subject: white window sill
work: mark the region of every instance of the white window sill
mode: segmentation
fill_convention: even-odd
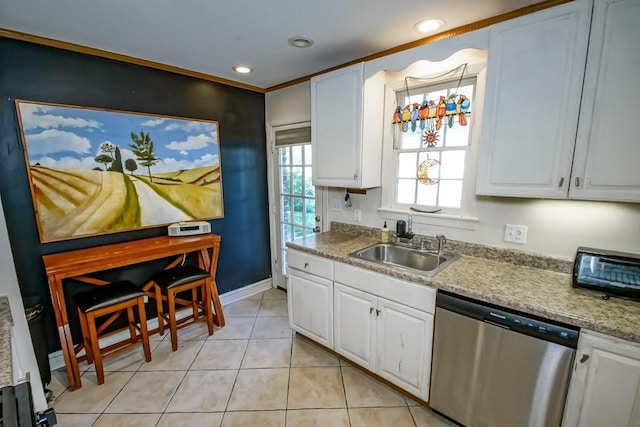
[[[395,220],[406,219],[410,214],[414,224],[434,225],[444,227],[467,230],[475,230],[480,218],[458,215],[439,213],[422,213],[404,209],[382,208],[376,209],[381,214],[383,219]]]

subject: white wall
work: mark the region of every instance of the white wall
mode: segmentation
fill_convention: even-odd
[[[0,200],[0,294],[8,297],[14,324],[12,331],[15,345],[14,352],[17,354],[23,376],[30,375],[33,394],[34,407],[37,412],[47,410],[47,404],[42,385],[24,309],[22,298],[19,288],[12,255],[1,199]],[[21,379],[15,377],[13,381]]]
[[[568,201],[489,197],[476,197],[476,214],[479,219],[473,230],[414,224],[414,232],[429,236],[443,234],[452,239],[531,251],[551,255],[573,257],[578,246],[587,246],[638,253],[640,249],[640,204],[602,202]],[[310,120],[310,84],[304,83],[292,87],[279,90],[267,94],[267,123],[275,125]],[[382,226],[384,218],[398,218],[389,214],[378,213],[377,209],[381,206],[381,188],[371,190],[365,195],[351,195],[353,207],[338,212],[332,211],[327,212],[327,224],[331,221],[353,223],[353,209],[362,210],[362,222],[357,224],[375,227]],[[503,242],[504,227],[507,223],[528,226],[527,244],[522,245]],[[328,205],[332,206],[331,199],[344,200],[344,189],[330,189]],[[396,221],[390,220],[387,225],[393,229]]]

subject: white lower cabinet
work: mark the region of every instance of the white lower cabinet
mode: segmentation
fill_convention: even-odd
[[[375,371],[376,339],[376,312],[377,298],[370,294],[336,283],[334,287],[334,350],[368,370]]]
[[[287,289],[289,324],[291,328],[327,347],[333,348],[333,263],[325,259],[289,249],[288,254],[288,280]]]
[[[584,330],[580,336],[574,369],[568,394],[563,423],[563,427],[640,427],[640,345]]]
[[[423,399],[428,402],[428,397],[431,363],[433,328],[433,315],[413,309],[403,305],[379,298],[378,303],[379,315],[377,325],[377,342],[384,343],[378,347],[378,363],[377,372],[380,376]]]
[[[335,263],[334,301],[334,348],[336,352],[405,390],[428,402],[431,361],[431,352],[433,332],[433,309],[435,298],[435,290],[429,287],[399,280],[380,274],[339,263]],[[413,295],[419,297],[410,304],[418,305],[418,309],[404,304],[409,302],[403,300]],[[394,301],[388,298],[399,299],[404,303]]]

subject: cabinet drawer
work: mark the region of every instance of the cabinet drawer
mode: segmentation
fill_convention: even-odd
[[[290,268],[294,268],[315,275],[331,280],[333,280],[334,272],[334,265],[333,261],[320,257],[312,255],[292,249],[288,249],[287,259],[288,259],[287,263]]]
[[[334,267],[335,269],[335,282],[341,283],[350,287],[382,297],[416,309],[425,312],[433,314],[435,310],[436,289],[428,286],[409,282],[371,271],[341,263],[336,262]]]

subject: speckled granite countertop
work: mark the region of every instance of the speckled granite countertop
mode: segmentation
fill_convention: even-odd
[[[463,254],[460,258],[434,277],[430,277],[405,269],[379,264],[347,256],[352,252],[377,243],[377,238],[350,234],[343,231],[332,231],[287,243],[290,248],[299,250],[393,276],[413,282],[420,283],[461,295],[539,316],[636,342],[640,342],[640,303],[616,298],[603,300],[597,292],[572,288],[570,271],[571,259],[547,258],[526,253],[516,254],[511,251],[487,247],[487,258],[480,258],[479,245],[471,245],[460,242],[452,242],[446,246],[447,251]],[[540,269],[526,266],[527,258]],[[473,253],[473,257],[464,254]],[[508,262],[498,260],[505,258]]]
[[[11,348],[11,329],[13,322],[9,305],[8,298],[5,296],[0,296],[0,387],[3,387],[13,385],[12,359]]]

